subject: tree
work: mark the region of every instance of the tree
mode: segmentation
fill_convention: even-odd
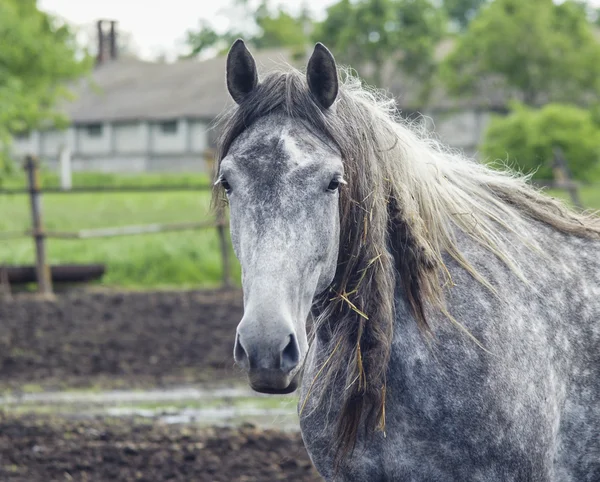
[[[76,79],[86,73],[93,63],[85,56],[79,56],[73,33],[67,25],[62,24],[56,19],[38,10],[35,0],[0,0],[0,144],[3,148],[4,154],[2,164],[7,165],[6,151],[10,143],[11,134],[47,127],[64,125],[67,121],[57,109],[57,104],[70,95],[66,84]]]
[[[516,98],[531,106],[547,102],[587,103],[600,95],[600,46],[584,11],[576,2],[569,0],[559,5],[554,4],[552,0],[496,0],[482,8],[478,16],[471,22],[467,31],[458,40],[454,50],[446,59],[442,67],[442,77],[452,93],[465,96],[488,88],[492,84],[506,93],[509,98]]]
[[[600,27],[600,7],[596,8],[591,10],[591,17],[592,21],[596,27]]]
[[[470,22],[476,15],[481,6],[490,0],[443,0],[443,6],[447,13],[450,20],[455,21],[460,30],[465,30]]]
[[[308,38],[307,25],[311,23],[310,12],[303,8],[299,16],[294,16],[280,8],[272,12],[264,1],[257,11],[255,16],[255,20],[260,32],[250,41],[259,49],[263,49],[277,47],[286,47],[294,49],[303,49],[307,46]]]
[[[437,8],[431,0],[362,0],[355,2],[341,0],[327,9],[327,18],[318,25],[314,34],[314,38],[322,41],[336,52],[336,56],[343,63],[359,68],[370,65],[372,74],[364,76],[377,85],[381,85],[384,65],[390,61],[394,62],[401,71],[424,80],[430,78],[435,65],[434,57],[435,47],[444,34],[444,15],[442,10]]]
[[[208,50],[215,47],[223,47],[219,44],[225,43],[230,45],[240,34],[229,32],[229,31],[221,34],[217,33],[210,24],[210,23],[202,19],[197,30],[191,29],[186,32],[186,44],[190,50],[186,57],[196,57],[204,53]]]
[[[597,26],[600,26],[600,7],[596,7],[590,3],[590,0],[572,0],[585,14],[590,22],[591,23]]]
[[[600,125],[596,121],[592,112],[571,105],[549,104],[541,109],[533,109],[518,103],[513,105],[512,111],[508,116],[493,118],[486,133],[481,152],[491,161],[498,159],[507,160],[512,164],[516,164],[523,172],[535,172],[534,177],[541,179],[552,179],[552,170],[553,148],[560,147],[564,153],[573,177],[580,180],[592,180],[600,178]]]
[[[310,13],[304,8],[297,17],[280,7],[273,9],[267,0],[263,0],[255,10],[246,2],[241,1],[237,2],[237,6],[245,9],[248,22],[244,25],[238,25],[219,34],[209,22],[201,21],[199,28],[195,30],[189,30],[187,34],[186,43],[190,49],[189,57],[199,56],[211,49],[219,51],[227,49],[236,38],[242,37],[256,49],[262,49],[286,47],[299,51],[305,48],[308,38],[305,26],[310,22]]]

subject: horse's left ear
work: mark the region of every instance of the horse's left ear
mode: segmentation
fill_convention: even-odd
[[[239,104],[243,101],[245,97],[255,89],[258,83],[258,78],[256,64],[253,57],[246,47],[242,39],[237,39],[231,47],[227,57],[226,70],[226,79],[229,92],[235,102]]]
[[[327,109],[332,105],[336,98],[338,93],[338,78],[337,69],[334,57],[328,49],[321,43],[317,43],[307,66],[307,80],[309,88],[311,92],[322,107]]]

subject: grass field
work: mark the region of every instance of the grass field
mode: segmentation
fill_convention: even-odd
[[[108,271],[101,282],[106,285],[131,288],[183,287],[214,286],[219,285],[222,272],[216,232],[211,230],[192,231],[85,240],[48,240],[48,252],[50,263],[105,263]],[[45,194],[43,200],[44,223],[47,229],[69,231],[91,228],[109,227],[133,224],[198,221],[211,219],[209,191],[193,191],[148,193],[62,194]],[[105,174],[79,174],[74,177],[73,186],[174,185],[207,186],[209,179],[202,175],[152,175],[120,176]],[[29,201],[27,195],[0,195],[0,232],[30,229]],[[7,241],[0,239],[0,264],[32,264],[34,260],[34,247],[31,238]],[[583,202],[589,209],[600,209],[600,185],[582,187],[580,194]],[[16,178],[5,182],[4,187],[24,187],[24,178]],[[58,186],[57,176],[44,175],[43,186]],[[239,280],[239,267],[232,256],[235,280]],[[567,198],[566,192],[552,191],[551,195]]]
[[[214,229],[198,231],[191,231],[84,240],[47,240],[49,263],[105,263],[108,271],[101,282],[107,285],[133,288],[178,286],[185,287],[219,285],[222,273],[217,234]],[[143,193],[45,194],[43,198],[44,227],[49,230],[65,231],[126,225],[210,220],[213,216],[210,210],[210,191],[194,191]],[[200,175],[167,175],[119,176],[93,174],[75,176],[73,186],[108,185],[150,185],[181,184],[197,186],[208,185],[208,177]],[[27,195],[0,195],[0,232],[30,229],[29,199]],[[30,239],[0,240],[0,264],[32,264],[34,260],[34,245]],[[57,178],[45,175],[43,186],[57,186]],[[5,187],[23,187],[22,178],[5,182]],[[239,278],[239,267],[234,263],[234,279]]]
[[[586,209],[595,210],[600,210],[600,184],[595,184],[582,187],[579,192],[581,199],[582,203]],[[566,200],[566,201],[570,202],[569,194],[564,191],[552,190],[547,192],[548,194],[555,197],[559,197]]]

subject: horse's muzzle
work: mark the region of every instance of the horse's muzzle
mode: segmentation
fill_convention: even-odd
[[[279,337],[267,337],[257,338],[238,332],[235,343],[234,354],[236,364],[246,371],[250,386],[256,391],[263,393],[280,394],[293,392],[298,387],[298,375],[301,356],[298,344],[294,333]]]

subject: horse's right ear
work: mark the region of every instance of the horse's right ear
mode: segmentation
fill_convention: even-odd
[[[227,88],[234,101],[239,104],[254,90],[258,83],[258,75],[255,61],[251,54],[246,47],[242,39],[237,39],[230,48],[227,58],[226,73]]]

